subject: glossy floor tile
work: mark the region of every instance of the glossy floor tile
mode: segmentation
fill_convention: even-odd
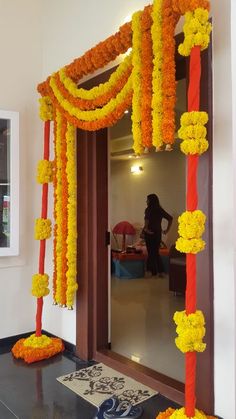
[[[173,321],[173,316],[175,312],[184,310],[184,297],[180,295],[176,296],[169,289],[168,275],[166,275],[162,278],[157,276],[149,278],[131,279],[120,279],[112,276],[111,293],[111,346],[112,350],[129,358],[133,356],[140,358],[140,363],[157,371],[182,382],[184,381],[184,355],[175,347],[176,327]]]
[[[96,408],[55,380],[58,376],[75,371],[91,364],[79,360],[67,352],[51,359],[30,365],[26,365],[23,361],[14,359],[11,354],[5,348],[0,355],[0,419],[10,419],[14,418],[25,419],[91,419],[95,416]],[[162,411],[171,406],[177,406],[159,394],[142,404],[144,411],[141,419],[155,419],[158,412]]]

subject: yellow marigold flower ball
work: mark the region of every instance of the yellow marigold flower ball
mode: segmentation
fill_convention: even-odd
[[[49,278],[47,274],[34,274],[32,278],[32,290],[31,288],[32,295],[38,298],[47,296],[49,293],[50,292],[48,287],[49,285]]]
[[[178,231],[180,236],[186,239],[200,238],[202,235],[205,229],[205,225],[206,217],[202,211],[198,210],[194,211],[186,211],[178,218],[179,226]]]
[[[41,184],[52,182],[53,178],[53,162],[46,160],[41,160],[38,162],[37,171],[37,182]]]
[[[53,108],[52,104],[51,99],[49,96],[45,96],[39,99],[40,107],[40,118],[44,121],[52,120],[53,118]]]
[[[35,239],[38,240],[42,240],[47,239],[51,237],[51,232],[52,228],[51,225],[51,221],[52,220],[48,219],[39,218],[35,220]]]
[[[185,239],[181,237],[179,237],[176,242],[176,249],[183,253],[187,253],[196,254],[201,251],[204,250],[205,246],[205,242],[201,239]]]
[[[180,148],[183,153],[187,155],[193,155],[197,154],[200,155],[207,151],[209,144],[207,140],[203,138],[202,139],[194,140],[193,139],[181,141]]]
[[[208,121],[208,116],[207,112],[201,111],[192,111],[190,112],[186,112],[181,115],[181,126],[194,125],[198,124],[205,125]]]

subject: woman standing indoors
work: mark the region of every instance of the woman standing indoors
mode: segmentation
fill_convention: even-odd
[[[147,271],[151,272],[153,275],[162,274],[163,270],[163,267],[161,259],[159,255],[159,251],[161,240],[162,234],[167,234],[172,224],[173,217],[166,212],[160,205],[159,199],[156,194],[151,194],[147,196],[147,207],[145,211],[145,215],[144,219],[145,223],[144,228],[144,233],[148,256],[147,263]],[[162,231],[162,220],[163,218],[167,220],[168,224],[166,229]]]

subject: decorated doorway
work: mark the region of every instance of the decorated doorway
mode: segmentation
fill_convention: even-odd
[[[42,205],[42,217],[36,223],[36,239],[40,241],[39,273],[33,279],[33,294],[37,299],[36,333],[25,343],[20,341],[14,349],[16,356],[24,356],[34,352],[41,357],[50,356],[64,348],[62,342],[55,342],[56,352],[50,353],[53,340],[42,336],[42,317],[43,297],[49,293],[47,276],[44,272],[45,240],[51,236],[51,222],[47,218],[48,181],[54,180],[54,213],[55,217],[54,240],[54,277],[53,290],[54,302],[64,308],[73,309],[74,296],[79,284],[77,296],[77,353],[81,358],[102,361],[157,389],[165,395],[185,405],[180,411],[166,411],[165,418],[190,417],[207,417],[195,409],[197,393],[199,407],[210,413],[213,409],[213,342],[212,297],[211,168],[212,122],[210,41],[209,4],[208,0],[154,0],[153,5],[133,14],[132,21],[122,26],[118,32],[51,76],[37,87],[41,95],[41,115],[45,123],[45,138],[44,159],[39,168],[39,182],[43,184]],[[188,86],[188,109],[181,117],[181,127],[178,133],[181,151],[187,156],[187,188],[186,210],[179,218],[179,237],[176,242],[176,249],[186,255],[186,289],[185,310],[175,312],[174,319],[177,326],[176,345],[185,358],[185,403],[183,399],[184,385],[174,379],[131,361],[109,349],[108,323],[108,247],[109,243],[107,189],[107,127],[114,125],[132,104],[132,127],[134,152],[138,157],[153,147],[156,152],[172,152],[175,136],[175,122],[174,111],[176,96],[176,74],[175,67],[179,60],[179,69],[184,69]],[[77,87],[83,77],[105,66],[120,55],[128,53],[107,81],[90,90]],[[177,58],[174,35],[177,22],[185,14],[184,36],[177,49],[182,59]],[[49,130],[50,120],[54,120],[55,132],[55,163],[49,161]],[[197,369],[197,352],[204,352],[200,358]],[[78,178],[78,196],[76,200],[76,182]],[[77,138],[77,166],[75,136],[77,131]],[[76,276],[76,265],[78,265],[78,282]],[[78,243],[78,258],[75,250]],[[43,351],[37,350],[43,346]]]

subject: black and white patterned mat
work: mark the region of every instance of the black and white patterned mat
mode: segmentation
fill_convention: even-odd
[[[114,395],[115,395],[121,400],[128,400],[133,406],[157,394],[154,390],[112,369],[101,363],[79,370],[67,375],[57,378],[58,381],[92,404],[97,407],[105,400]]]

